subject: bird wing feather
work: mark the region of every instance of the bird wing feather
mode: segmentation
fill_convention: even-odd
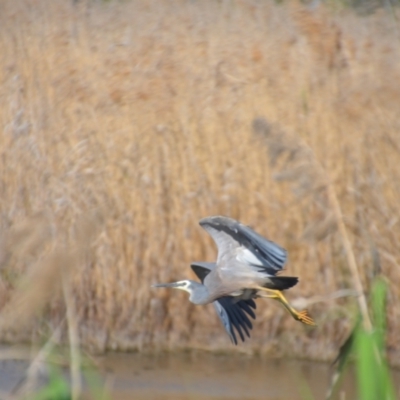
[[[228,267],[235,265],[235,261],[239,261],[267,274],[273,277],[279,271],[283,269],[287,259],[287,251],[275,243],[266,239],[248,227],[230,218],[219,216],[205,218],[200,221],[200,225],[209,233],[214,240],[218,248],[218,254],[217,265],[222,263]]]
[[[249,330],[252,330],[252,324],[249,318],[249,316],[255,319],[256,317],[253,309],[256,309],[256,305],[253,299],[236,301],[238,300],[231,296],[224,296],[213,302],[213,304],[218,316],[222,323],[231,340],[235,344],[237,344],[237,338],[235,333],[235,329],[243,342],[245,339],[244,332],[249,338],[250,336]],[[191,263],[191,268],[202,282],[203,282],[205,278],[211,271],[215,269],[216,263],[199,262]]]

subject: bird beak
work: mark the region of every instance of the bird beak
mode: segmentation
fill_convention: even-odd
[[[180,288],[178,287],[183,286],[177,282],[172,282],[174,283],[157,284],[152,285],[152,287],[157,287],[155,288],[163,287]]]

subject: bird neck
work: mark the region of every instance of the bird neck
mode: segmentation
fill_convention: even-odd
[[[192,286],[192,291],[191,289],[189,300],[194,304],[198,305],[202,305],[210,303],[213,299],[210,298],[210,295],[209,291],[206,286],[197,282],[193,281],[191,282]]]

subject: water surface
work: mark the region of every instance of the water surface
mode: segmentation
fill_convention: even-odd
[[[217,355],[206,353],[192,353],[188,354],[163,354],[155,355],[131,354],[109,354],[100,358],[103,366],[103,375],[108,383],[112,398],[123,400],[127,399],[148,400],[152,399],[169,400],[179,400],[183,399],[198,400],[215,399],[268,400],[286,400],[323,399],[329,384],[331,373],[331,368],[328,364],[302,361],[283,360],[237,355]],[[339,393],[333,398],[340,399],[356,399],[354,374],[350,371],[341,383]]]
[[[94,358],[99,369],[95,374],[106,388],[110,399],[121,400],[131,399],[140,400],[265,400],[324,400],[333,371],[329,364],[306,361],[276,359],[258,356],[231,354],[218,355],[205,352],[191,352],[189,353],[161,353],[149,355],[137,353],[110,353]],[[20,353],[14,349],[1,348],[0,367],[0,400],[3,394],[11,394],[22,380],[29,365],[26,356],[26,349]],[[357,400],[355,376],[353,369],[349,368],[333,399],[338,400]],[[400,370],[392,370],[397,393],[400,394]],[[84,399],[94,399],[86,389]],[[38,383],[44,385],[47,378],[43,375]],[[67,367],[64,371],[66,378],[69,374]]]

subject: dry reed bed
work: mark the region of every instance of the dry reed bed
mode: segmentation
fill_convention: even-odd
[[[28,327],[12,326],[16,315],[1,332],[2,339],[30,338],[56,326],[64,318],[65,308],[56,288],[63,269],[71,271],[81,342],[95,349],[199,348],[232,349],[211,308],[191,306],[183,293],[151,290],[150,284],[192,276],[188,267],[191,260],[214,260],[216,253],[212,241],[196,223],[202,216],[222,214],[237,218],[290,250],[287,274],[300,276],[300,284],[287,295],[295,301],[353,287],[341,241],[330,220],[324,196],[311,195],[302,171],[280,159],[271,164],[265,137],[251,133],[252,120],[260,114],[276,124],[279,137],[286,138],[285,150],[300,143],[306,144],[333,182],[366,290],[376,268],[390,280],[388,343],[393,362],[399,359],[400,284],[399,215],[400,86],[399,53],[392,19],[382,13],[362,18],[346,13],[336,15],[323,9],[312,12],[293,5],[280,7],[254,2],[173,2],[153,4],[144,2],[104,3],[30,0],[2,4],[0,47],[1,194],[0,211],[2,238],[1,303],[5,316],[13,303],[21,274],[43,277],[54,263],[59,272],[28,286],[40,295],[29,297],[30,314],[45,306],[45,319],[36,319]],[[310,311],[320,326],[310,331],[291,319],[276,303],[261,302],[252,340],[239,349],[326,359],[332,357],[351,326],[356,301],[351,298],[310,304]],[[82,240],[81,219],[97,225],[86,235],[94,240]],[[83,242],[86,256],[74,257]],[[280,180],[292,182],[280,184],[272,176],[277,173]]]

